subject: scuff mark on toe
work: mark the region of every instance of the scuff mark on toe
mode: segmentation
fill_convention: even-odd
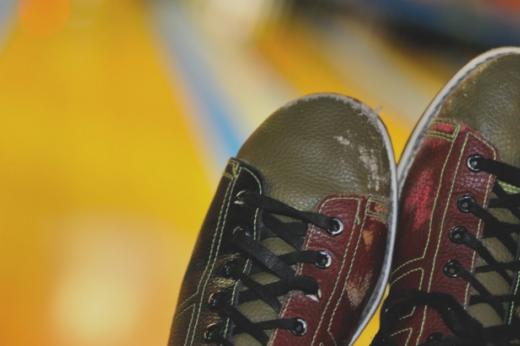
[[[351,141],[347,138],[343,136],[339,135],[337,136],[333,136],[334,139],[340,144],[345,146],[349,146],[351,145]]]
[[[359,152],[359,156],[361,161],[369,173],[368,188],[371,189],[373,188],[376,191],[380,191],[381,185],[385,180],[382,174],[380,174],[380,168],[378,160],[375,149],[368,149],[362,146],[358,148]]]

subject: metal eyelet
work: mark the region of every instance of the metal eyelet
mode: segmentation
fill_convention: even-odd
[[[443,268],[443,271],[445,275],[452,278],[456,278],[459,276],[460,268],[460,264],[458,261],[454,260],[451,260],[445,264]]]
[[[318,288],[317,292],[313,294],[306,294],[306,298],[307,297],[312,300],[316,302],[319,302],[322,296],[321,289]]]
[[[237,205],[244,205],[243,196],[246,192],[245,190],[241,190],[235,195],[235,199],[234,199],[233,203]]]
[[[328,268],[332,264],[332,260],[331,256],[327,251],[323,250],[318,252],[318,258],[315,262],[314,264],[317,268],[324,269]]]
[[[453,243],[457,244],[461,244],[464,243],[465,234],[467,233],[467,229],[463,226],[456,226],[451,229],[449,236],[449,238]]]
[[[467,194],[465,195],[460,197],[457,201],[457,206],[460,211],[464,213],[468,213],[471,211],[471,207],[476,203],[474,198],[471,195]]]
[[[297,318],[295,327],[292,329],[291,330],[292,333],[297,336],[302,336],[306,334],[307,330],[307,325],[306,321],[300,318]]]
[[[250,229],[247,229],[241,226],[237,226],[232,230],[232,234],[233,236],[237,236],[240,233],[247,237],[253,237],[253,235]]]
[[[333,236],[336,236],[342,233],[344,229],[344,226],[342,221],[338,218],[332,218],[332,222],[330,227],[327,230],[328,233]]]
[[[474,155],[470,155],[467,160],[467,166],[469,169],[470,170],[474,172],[480,172],[481,170],[479,167],[479,161],[484,158],[481,155],[477,154],[472,154]]]
[[[216,293],[212,293],[209,295],[207,303],[211,309],[216,309],[223,305],[223,293],[221,292],[214,292]]]
[[[218,340],[220,336],[221,338],[220,331],[220,326],[218,323],[214,323],[209,325],[208,326],[204,332],[203,337],[205,343],[213,343]]]

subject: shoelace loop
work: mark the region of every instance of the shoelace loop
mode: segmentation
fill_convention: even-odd
[[[485,303],[495,310],[499,316],[504,316],[504,325],[485,328],[466,311],[451,295],[437,292],[427,292],[416,290],[407,290],[392,292],[385,303],[381,316],[381,327],[372,344],[374,346],[393,346],[390,336],[398,320],[414,307],[426,306],[438,312],[445,324],[454,336],[445,336],[435,332],[427,338],[426,345],[445,346],[464,345],[503,346],[512,345],[520,339],[520,322],[513,312],[520,300],[519,291],[506,295],[493,295],[476,277],[477,273],[496,272],[513,288],[514,282],[519,280],[520,268],[520,256],[519,241],[512,238],[512,234],[520,235],[520,193],[506,191],[501,184],[507,184],[517,190],[520,189],[520,169],[498,161],[485,158],[478,154],[468,156],[467,168],[476,173],[483,171],[494,175],[496,179],[493,189],[496,198],[490,199],[487,208],[480,206],[470,194],[461,195],[457,200],[457,206],[460,212],[473,214],[484,222],[483,236],[479,239],[472,234],[463,226],[455,226],[450,230],[449,239],[456,244],[468,247],[475,251],[486,264],[476,268],[473,273],[464,268],[456,259],[449,260],[443,267],[444,274],[454,279],[466,280],[478,294],[470,297],[469,305]],[[482,239],[491,237],[497,238],[511,254],[515,260],[508,262],[499,262],[485,245]],[[500,221],[489,211],[494,208],[506,209],[519,220],[519,224]],[[514,272],[512,278],[508,271]]]
[[[344,227],[341,219],[317,213],[300,211],[280,201],[255,192],[241,191],[235,195],[234,203],[245,208],[253,208],[261,210],[261,221],[264,229],[256,239],[248,228],[244,226],[236,227],[233,231],[231,242],[228,246],[238,253],[221,267],[220,275],[237,280],[245,287],[235,299],[231,291],[223,291],[211,294],[207,303],[211,309],[219,314],[223,320],[228,319],[234,324],[232,335],[247,333],[263,345],[267,344],[268,338],[265,330],[287,329],[297,336],[305,335],[308,323],[302,318],[278,319],[258,322],[252,322],[236,308],[241,304],[260,299],[278,313],[282,307],[278,298],[292,291],[301,291],[311,299],[318,300],[322,297],[316,278],[299,275],[293,270],[293,265],[304,263],[314,264],[317,268],[326,269],[332,264],[332,257],[326,249],[315,251],[301,249],[309,223],[325,231],[332,237],[343,233]],[[231,346],[230,335],[223,335],[223,326],[218,322],[207,327],[203,338],[208,343]],[[260,271],[265,271],[276,276],[279,280],[269,284],[262,285],[240,270],[245,260],[251,261],[253,267]],[[278,237],[297,250],[278,256],[261,243],[267,237]],[[286,222],[289,217],[297,222]],[[283,217],[284,222],[276,216]]]

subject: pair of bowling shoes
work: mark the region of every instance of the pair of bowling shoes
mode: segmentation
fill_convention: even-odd
[[[253,133],[226,167],[203,225],[184,279],[168,344],[177,346],[214,345],[257,346],[314,345],[321,346],[353,344],[376,310],[389,283],[390,290],[381,310],[380,330],[371,343],[375,346],[426,345],[520,345],[520,48],[503,48],[488,52],[467,64],[435,98],[413,131],[397,168],[390,139],[383,124],[375,112],[355,99],[335,94],[315,94],[294,101],[277,110]]]

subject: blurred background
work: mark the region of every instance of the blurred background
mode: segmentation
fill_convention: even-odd
[[[520,2],[516,0],[358,0],[291,0],[188,0],[0,0],[0,345],[165,345],[182,277],[199,228],[226,159],[235,153],[243,139],[270,113],[289,100],[310,92],[333,91],[357,97],[382,113],[399,154],[414,123],[435,93],[468,59],[490,47],[520,43]],[[367,345],[378,326],[375,318],[356,345]]]

